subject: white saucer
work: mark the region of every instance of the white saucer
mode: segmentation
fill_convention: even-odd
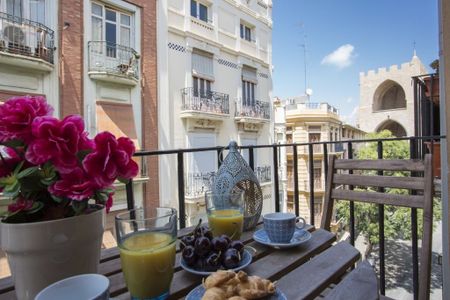
[[[311,234],[309,231],[302,229],[296,229],[292,238],[290,242],[288,243],[275,243],[271,242],[265,230],[261,229],[256,231],[253,235],[253,239],[258,242],[265,245],[275,248],[280,249],[290,248],[298,246],[303,243],[307,241],[311,238]]]

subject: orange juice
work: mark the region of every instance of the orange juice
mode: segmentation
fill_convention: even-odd
[[[146,232],[132,235],[124,240],[120,247],[120,252],[122,268],[127,286],[132,296],[138,298],[149,298],[159,296],[169,291],[170,285],[173,275],[173,270],[175,261],[176,245],[174,238],[168,234],[162,233]]]
[[[235,240],[239,239],[243,230],[243,214],[239,210],[233,209],[226,209],[222,210],[213,210],[208,214],[208,218],[209,226],[214,236],[216,237],[224,234]]]

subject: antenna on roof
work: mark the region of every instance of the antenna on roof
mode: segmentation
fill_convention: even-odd
[[[307,81],[307,44],[306,40],[307,36],[304,24],[303,22],[299,22],[298,26],[303,29],[303,44],[299,44],[301,45],[299,46],[303,48],[304,60],[304,85],[305,95],[308,88]],[[309,101],[309,96],[308,99]]]
[[[418,56],[416,54],[416,42],[414,39],[413,44],[413,57],[414,57]]]

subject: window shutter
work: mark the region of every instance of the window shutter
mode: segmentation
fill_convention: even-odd
[[[257,84],[258,83],[256,73],[256,69],[245,66],[244,66],[242,70],[242,80],[250,82]]]
[[[213,55],[206,52],[194,51],[192,54],[192,72],[194,76],[203,78],[212,81],[214,81],[213,61]]]

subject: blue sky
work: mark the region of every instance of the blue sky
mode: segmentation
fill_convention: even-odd
[[[303,52],[304,36],[306,32],[307,58],[307,75],[308,87],[313,89],[312,102],[326,101],[340,109],[341,114],[348,120],[354,119],[355,108],[359,102],[359,72],[411,61],[413,53],[414,41],[418,56],[426,66],[438,57],[438,19],[437,0],[273,0],[273,63],[274,67],[273,80],[273,95],[282,98],[304,94],[304,63]]]

